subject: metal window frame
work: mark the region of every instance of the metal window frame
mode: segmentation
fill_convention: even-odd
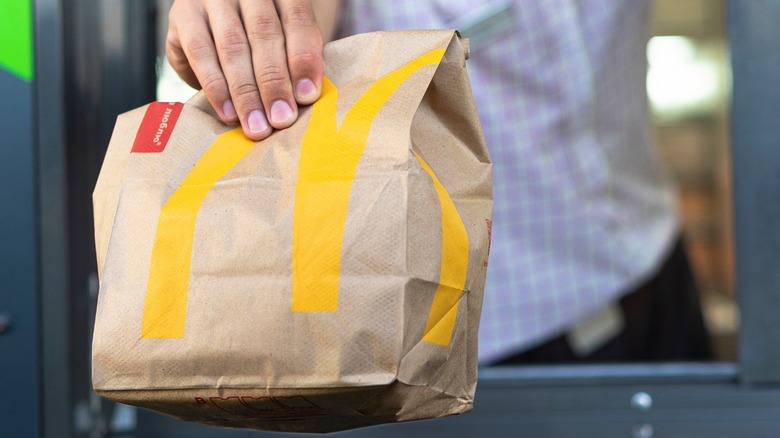
[[[536,366],[481,369],[475,411],[464,416],[344,432],[337,436],[430,436],[437,433],[449,436],[652,436],[719,437],[773,435],[780,429],[780,326],[774,322],[780,299],[780,215],[780,154],[774,150],[774,132],[780,119],[780,52],[776,47],[780,42],[780,0],[731,0],[728,5],[729,36],[733,66],[732,147],[737,279],[741,316],[739,363],[673,363],[651,364]],[[78,398],[73,386],[88,377],[88,370],[77,368],[70,324],[89,315],[66,315],[73,292],[68,290],[68,265],[76,253],[68,239],[68,173],[65,156],[79,146],[71,143],[66,133],[65,111],[72,104],[66,90],[73,85],[65,74],[64,49],[60,40],[63,30],[63,0],[36,0],[36,107],[37,127],[37,187],[39,260],[40,336],[42,395],[38,412],[41,436],[86,436],[89,432],[76,430],[73,408]],[[135,433],[128,436],[188,436],[264,436],[258,432],[224,430],[184,423],[141,409]],[[147,70],[155,68],[147,61],[117,54],[103,64],[100,71],[121,73],[121,63],[134,59]],[[140,81],[138,70],[117,76],[118,87]],[[111,116],[99,119],[96,131],[110,132],[113,122]],[[133,101],[132,96],[115,96],[109,111]],[[135,34],[127,47],[149,46],[149,39]],[[104,3],[129,4],[138,0],[112,0]],[[89,107],[93,112],[107,108]],[[94,106],[106,103],[98,98]]]
[[[21,410],[35,412],[36,430],[26,430],[19,417],[9,417],[10,428],[0,423],[0,430],[25,431],[29,434],[20,436],[63,437],[105,436],[109,428],[110,404],[100,399],[91,389],[90,344],[96,290],[94,278],[96,268],[91,217],[91,193],[117,114],[146,103],[154,97],[155,59],[155,37],[153,0],[33,0],[35,80],[33,86],[33,151],[37,165],[31,169],[36,210],[37,276],[35,284],[36,314],[34,324],[39,330],[35,339],[38,355],[35,361],[12,369],[20,377],[24,369],[35,370],[39,384],[36,393],[37,406],[18,406]],[[15,229],[0,229],[14,239]]]

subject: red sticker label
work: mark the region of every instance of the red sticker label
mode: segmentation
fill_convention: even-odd
[[[145,114],[138,131],[131,152],[134,153],[158,153],[163,151],[167,144],[184,105],[177,102],[166,103],[160,102],[153,102],[148,107]]]

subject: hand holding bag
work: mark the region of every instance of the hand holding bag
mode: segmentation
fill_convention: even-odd
[[[311,107],[301,109],[298,123],[257,143],[245,138],[240,129],[220,123],[201,93],[187,103],[154,103],[119,116],[94,193],[95,219],[100,288],[93,344],[93,386],[104,397],[205,424],[287,431],[325,432],[383,423],[457,414],[471,410],[477,379],[477,333],[487,264],[492,203],[491,166],[465,70],[466,49],[455,31],[409,31],[358,35],[326,45],[323,96]]]

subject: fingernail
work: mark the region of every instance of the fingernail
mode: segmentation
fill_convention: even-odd
[[[315,97],[317,90],[315,84],[311,80],[307,79],[303,79],[296,84],[295,91],[296,97],[298,100],[307,102],[311,100]]]
[[[280,100],[273,103],[271,109],[271,120],[276,123],[283,123],[289,120],[293,115],[293,109],[284,101]]]
[[[262,112],[258,110],[253,110],[249,115],[247,120],[248,122],[249,130],[254,133],[260,133],[267,130],[269,126],[265,116]]]
[[[232,119],[236,117],[236,111],[232,102],[229,98],[223,104],[222,108],[223,116],[228,119]]]

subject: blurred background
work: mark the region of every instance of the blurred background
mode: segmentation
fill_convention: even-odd
[[[163,46],[170,0],[2,0],[0,6],[0,123],[3,141],[0,151],[0,278],[6,279],[0,302],[0,436],[44,436],[44,424],[62,425],[62,430],[46,430],[46,436],[100,436],[109,430],[131,432],[136,426],[136,412],[114,408],[92,393],[89,372],[91,330],[98,284],[95,266],[91,195],[117,114],[155,100],[185,100],[195,92],[180,82],[165,61]],[[730,164],[729,104],[731,96],[731,65],[726,33],[726,0],[654,0],[654,35],[647,47],[648,66],[647,85],[659,151],[680,187],[680,208],[687,248],[702,294],[706,322],[713,338],[717,362],[738,362],[739,311],[736,296]]]
[[[712,336],[717,360],[733,361],[737,359],[737,334],[739,315],[735,291],[730,161],[729,105],[731,94],[730,59],[726,35],[725,2],[709,0],[654,0],[654,36],[648,44],[648,65],[647,88],[656,129],[657,147],[679,186],[679,204],[687,250],[701,291],[705,320]]]

